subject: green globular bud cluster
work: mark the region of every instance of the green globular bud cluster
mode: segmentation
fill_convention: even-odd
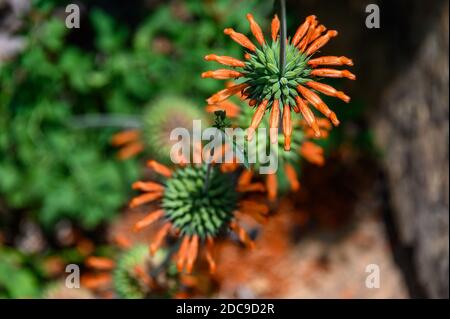
[[[250,53],[250,57],[242,71],[245,81],[249,86],[245,91],[251,100],[255,100],[260,104],[264,99],[269,101],[268,107],[271,108],[273,101],[280,100],[282,105],[289,105],[293,108],[296,104],[295,98],[298,97],[297,86],[310,80],[308,77],[311,71],[307,63],[310,58],[299,51],[296,47],[291,44],[286,44],[286,64],[284,70],[281,69],[280,62],[280,43],[278,39],[270,44],[265,44],[255,50],[256,52]]]
[[[201,120],[202,127],[207,127],[209,122],[201,109],[188,99],[182,97],[169,95],[163,96],[150,103],[144,112],[143,117],[143,136],[144,142],[154,159],[166,164],[171,163],[170,152],[173,145],[176,141],[170,141],[170,135],[174,128],[184,128],[190,131],[192,130],[194,120]]]
[[[113,280],[114,290],[118,297],[124,299],[162,298],[172,298],[178,286],[176,266],[172,263],[169,264],[163,275],[160,274],[154,278],[159,288],[154,291],[138,278],[134,272],[136,267],[142,267],[143,270],[150,274],[150,272],[164,264],[169,254],[168,250],[162,248],[157,250],[153,256],[150,256],[147,245],[137,244],[122,253],[117,261],[117,265],[113,273]]]
[[[208,169],[208,165],[204,164],[202,165],[185,167],[177,170],[173,173],[171,178],[167,180],[162,205],[165,212],[165,217],[184,235],[197,235],[203,239],[207,236],[215,236],[226,227],[233,217],[233,213],[237,205],[237,194],[234,183],[227,175],[223,173],[215,166],[210,167],[208,186],[207,192],[204,188]]]
[[[136,277],[133,272],[136,266],[144,266],[145,270],[149,258],[148,247],[144,245],[137,245],[126,251],[120,256],[113,274],[114,289],[118,296],[119,297],[125,299],[140,299],[145,298],[147,293],[142,285]]]

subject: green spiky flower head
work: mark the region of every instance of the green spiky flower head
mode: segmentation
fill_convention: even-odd
[[[217,166],[209,166],[209,174],[207,164],[202,165],[184,167],[176,170],[167,182],[162,203],[166,218],[184,235],[197,235],[203,239],[207,236],[215,236],[228,225],[232,218],[237,205],[237,194],[233,182],[228,175],[221,172]]]
[[[202,111],[192,102],[186,98],[175,96],[164,96],[159,98],[148,106],[145,111],[143,117],[144,124],[143,131],[143,139],[155,159],[164,163],[171,163],[170,154],[171,148],[176,141],[170,141],[170,135],[173,129],[178,128],[184,128],[190,131],[192,130],[194,120],[200,120],[203,128],[209,126],[209,121]]]
[[[303,53],[291,44],[286,44],[286,64],[283,72],[280,63],[280,43],[277,39],[270,44],[265,43],[254,51],[249,53],[250,58],[246,61],[242,72],[245,83],[249,85],[246,91],[249,99],[257,101],[258,104],[265,100],[269,101],[268,107],[270,108],[275,100],[280,100],[282,105],[290,105],[292,109],[297,105],[296,98],[298,94],[297,88],[299,84],[303,84],[310,81],[309,77],[311,70],[307,63],[309,59],[307,55]]]

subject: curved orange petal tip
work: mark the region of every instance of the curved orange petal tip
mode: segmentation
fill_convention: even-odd
[[[140,190],[145,192],[164,191],[164,186],[160,184],[153,182],[149,182],[137,181],[132,184],[132,188],[136,190]]]
[[[319,146],[311,142],[308,141],[303,143],[300,150],[300,154],[306,159],[310,162],[319,166],[323,166],[325,162],[323,149]]]
[[[235,31],[231,28],[226,28],[224,31],[225,34],[228,35],[237,43],[251,51],[256,51],[256,46],[243,34],[239,33]]]
[[[206,247],[206,258],[209,266],[210,274],[214,274],[216,271],[216,264],[213,257],[213,249],[214,243],[213,238],[208,236],[207,238]]]
[[[92,256],[86,259],[85,263],[87,267],[99,270],[110,270],[114,268],[115,266],[115,262],[109,258],[104,257],[100,257]]]
[[[311,19],[311,16],[310,16],[308,17],[307,17],[302,25],[300,25],[293,37],[292,41],[292,45],[297,46],[300,41],[306,34],[309,28]]]
[[[280,112],[279,104],[279,100],[275,100],[273,103],[269,121],[270,133],[270,141],[273,145],[274,144],[278,142],[278,132]]]
[[[158,210],[153,212],[152,212],[142,219],[135,224],[133,230],[136,232],[141,230],[144,228],[149,226],[164,216],[164,211],[162,210]]]
[[[224,69],[219,69],[219,70],[203,72],[201,75],[202,78],[212,78],[222,80],[231,79],[235,79],[243,76],[244,75],[240,72],[232,70]]]
[[[164,240],[168,234],[172,226],[171,223],[167,223],[163,225],[156,235],[155,238],[150,246],[150,253],[152,257],[159,248]]]
[[[115,134],[113,136],[111,140],[112,145],[116,146],[120,146],[140,139],[140,131],[138,130],[125,130],[127,131],[122,131]]]
[[[245,67],[245,62],[239,60],[228,56],[220,56],[213,54],[212,54],[205,56],[204,60],[205,59],[207,61],[214,61],[219,63],[223,65],[234,67]]]
[[[291,119],[290,105],[285,105],[283,109],[283,133],[285,138],[285,142],[284,147],[285,151],[289,151],[291,147],[292,124]]]
[[[81,279],[81,286],[82,286],[89,289],[98,289],[103,288],[109,286],[112,282],[112,275],[108,273],[104,273],[102,274],[87,274],[82,276]]]
[[[218,92],[209,98],[207,99],[207,103],[211,105],[212,104],[217,104],[227,99],[231,96],[236,94],[248,87],[248,84],[242,83],[243,84],[234,85],[230,87],[224,89]]]
[[[322,77],[337,78],[347,78],[351,80],[355,80],[357,78],[354,74],[347,70],[341,70],[329,69],[323,68],[325,69],[316,69],[312,70],[310,74],[314,76]]]
[[[260,27],[256,21],[254,19],[253,15],[250,13],[249,12],[246,16],[248,21],[249,21],[251,30],[253,34],[257,40],[260,45],[263,45],[265,42],[264,36],[262,31]]]
[[[132,143],[127,145],[121,149],[118,153],[117,157],[122,160],[125,160],[131,158],[140,153],[144,150],[144,146],[143,143],[139,142],[134,142]]]
[[[259,126],[264,116],[265,111],[268,103],[268,100],[264,100],[257,108],[252,118],[252,120],[250,126],[248,130],[248,136],[247,134],[248,140],[250,140],[251,141],[255,132],[255,131]]]
[[[122,234],[115,235],[113,240],[114,242],[119,248],[126,249],[130,248],[132,245],[131,241],[124,235]]]
[[[351,102],[350,101],[350,97],[346,95],[346,94],[342,92],[337,90],[331,86],[323,83],[312,81],[310,81],[306,83],[306,84],[313,89],[322,93],[329,96],[336,97],[347,103]]]
[[[184,235],[182,242],[178,251],[177,262],[177,268],[179,272],[182,272],[184,267],[185,262],[187,257],[187,251],[189,247],[190,239],[190,237],[186,235],[185,237]]]
[[[197,257],[198,251],[199,239],[198,235],[193,235],[189,246],[188,253],[186,268],[187,273],[189,274],[192,272],[193,266]]]
[[[338,34],[339,33],[335,30],[331,30],[327,32],[327,33],[316,40],[310,45],[306,52],[306,55],[311,55],[318,50],[328,43],[330,39],[337,36]],[[314,35],[313,33],[312,38]],[[318,29],[320,27],[319,25]]]
[[[170,177],[172,174],[172,170],[170,169],[166,166],[154,160],[151,160],[147,162],[147,166],[153,170],[157,173],[161,175],[166,177]]]
[[[277,15],[275,15],[272,21],[271,26],[271,31],[272,39],[274,42],[277,38],[279,33],[280,27],[280,21]]]
[[[152,193],[148,193],[140,195],[132,199],[129,205],[130,208],[134,208],[143,204],[151,202],[156,200],[162,197],[163,196],[163,192],[150,192]]]
[[[300,188],[300,182],[299,184],[297,173],[295,169],[291,164],[287,163],[284,167],[287,179],[288,179],[292,191],[298,191]]]
[[[308,64],[314,67],[320,65],[341,66],[343,65],[352,66],[354,65],[352,60],[344,56],[336,57],[338,56],[325,56],[313,59],[312,59],[308,61]]]
[[[270,201],[274,201],[277,197],[277,193],[278,185],[277,177],[275,173],[271,174],[268,174],[265,179],[266,183],[266,188],[267,190],[268,198]]]

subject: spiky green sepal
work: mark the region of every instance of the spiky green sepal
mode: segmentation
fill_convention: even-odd
[[[205,190],[205,182],[208,168],[205,164],[197,166],[191,166],[179,169],[173,173],[172,177],[167,181],[164,195],[162,203],[166,218],[185,235],[197,235],[203,239],[207,236],[215,236],[226,227],[233,217],[233,213],[236,207],[237,194],[233,182],[227,175],[222,173],[216,166],[212,166],[211,168],[207,190]]]
[[[249,86],[245,91],[248,95],[250,100],[256,100],[258,104],[265,100],[269,101],[268,107],[270,108],[274,100],[279,100],[282,105],[289,105],[293,108],[296,104],[295,98],[298,97],[297,86],[311,80],[307,78],[310,74],[311,70],[307,63],[310,58],[299,51],[296,47],[291,44],[286,44],[286,63],[284,72],[281,72],[280,59],[280,43],[278,39],[270,44],[266,44],[256,49],[256,52],[250,54],[250,57],[242,71],[245,81]]]

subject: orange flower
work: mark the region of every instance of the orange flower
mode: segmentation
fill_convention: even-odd
[[[157,251],[168,235],[181,237],[181,241],[177,256],[177,269],[191,273],[198,255],[200,247],[206,244],[206,259],[212,273],[217,268],[213,256],[212,247],[214,240],[224,228],[228,227],[235,232],[242,242],[251,247],[255,245],[243,228],[237,224],[237,214],[245,214],[251,216],[258,221],[263,221],[268,212],[268,208],[264,205],[250,200],[238,201],[236,197],[238,193],[261,192],[266,191],[261,183],[251,183],[248,173],[243,174],[235,189],[229,186],[231,182],[215,165],[209,168],[205,165],[187,166],[171,169],[164,165],[151,160],[147,165],[166,180],[161,184],[152,181],[148,182],[138,181],[132,187],[145,192],[131,200],[131,207],[139,206],[153,201],[160,200],[159,208],[149,213],[134,225],[137,231],[156,223],[162,221],[162,226],[149,248],[152,253]],[[209,178],[208,189],[204,189],[207,176]]]
[[[284,70],[275,57],[279,56],[280,44],[279,32],[280,28],[280,22],[276,14],[271,24],[271,35],[272,43],[267,42],[260,27],[252,15],[248,13],[247,18],[256,44],[244,35],[231,29],[225,29],[225,33],[246,49],[244,62],[230,57],[220,59],[214,55],[208,55],[206,60],[215,61],[233,68],[234,72],[222,70],[204,72],[204,77],[211,77],[219,79],[240,78],[240,84],[236,84],[217,93],[207,100],[208,104],[215,105],[238,93],[247,100],[249,105],[255,108],[255,113],[249,126],[248,135],[249,140],[254,136],[254,131],[259,125],[266,112],[270,110],[270,128],[277,128],[280,123],[276,118],[276,114],[282,114],[284,128],[285,142],[285,149],[289,151],[291,110],[302,115],[306,122],[318,137],[321,133],[310,107],[312,106],[327,117],[335,126],[340,125],[336,115],[322,100],[318,93],[342,99],[345,103],[350,103],[350,97],[344,93],[326,84],[320,83],[320,79],[326,77],[356,79],[356,76],[347,70],[338,70],[327,68],[316,68],[320,66],[353,66],[353,61],[346,57],[328,56],[311,58],[339,33],[335,30],[328,30],[324,25],[320,25],[314,15],[309,15],[299,27],[291,40],[286,45],[286,62]],[[271,142],[276,144],[276,136],[272,133]]]

